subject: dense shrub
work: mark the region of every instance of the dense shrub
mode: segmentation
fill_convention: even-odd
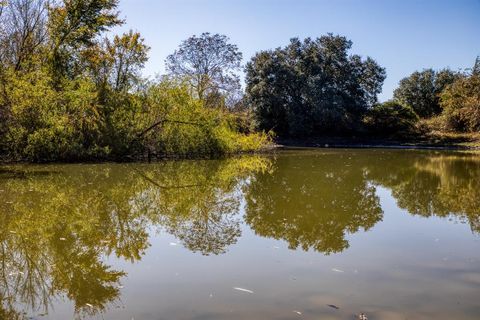
[[[99,147],[101,132],[102,120],[99,114],[96,92],[94,84],[86,79],[81,78],[64,84],[67,90],[57,91],[51,87],[50,77],[41,70],[23,74],[11,73],[5,91],[9,97],[10,111],[10,120],[5,135],[6,151],[11,159],[22,159],[34,161],[45,161],[79,159],[108,155],[108,148]]]
[[[375,105],[368,113],[368,114],[365,118],[366,125],[369,131],[377,135],[384,135],[388,136],[392,135],[413,133],[418,117],[411,107],[402,104],[394,101],[389,101],[384,103]]]
[[[190,156],[195,155],[217,155],[236,152],[254,151],[263,148],[268,142],[268,137],[261,133],[254,133],[246,134],[239,132],[233,115],[223,109],[206,107],[202,101],[191,96],[187,85],[175,83],[167,80],[163,80],[149,89],[146,101],[147,108],[138,117],[137,126],[141,129],[150,126],[151,130],[142,132],[142,145],[146,146],[150,152],[162,155]],[[151,127],[152,123],[158,125]]]
[[[267,135],[260,133],[240,133],[235,116],[224,109],[206,107],[203,102],[191,96],[188,87],[184,84],[164,80],[151,84],[143,93],[115,94],[116,100],[110,100],[110,106],[115,105],[108,113],[100,103],[94,84],[86,79],[64,82],[64,90],[58,92],[49,87],[49,77],[42,73],[32,73],[21,76],[12,75],[8,92],[12,106],[10,124],[6,133],[6,144],[10,158],[34,161],[65,161],[93,159],[123,159],[127,157],[135,157],[147,153],[153,156],[171,156],[182,157],[205,156],[216,156],[230,153],[256,151],[266,146],[269,142]]]
[[[441,104],[443,108],[443,116],[448,129],[463,132],[480,132],[480,75],[472,75],[472,76],[460,79],[450,86],[442,93],[441,100]]]

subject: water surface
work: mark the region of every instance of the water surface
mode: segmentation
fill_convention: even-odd
[[[248,156],[212,161],[183,161],[146,164],[22,165],[0,167],[0,319],[283,319],[353,319],[362,312],[370,319],[480,319],[480,155],[466,153],[401,150],[358,150],[338,149],[285,151],[266,156]]]

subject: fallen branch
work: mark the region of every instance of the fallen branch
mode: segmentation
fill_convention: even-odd
[[[194,122],[184,121],[171,120],[167,119],[163,119],[156,122],[152,125],[137,135],[137,139],[142,137],[146,134],[154,129],[158,126],[162,124],[167,122],[172,123],[190,125],[202,127],[205,125],[203,124]]]

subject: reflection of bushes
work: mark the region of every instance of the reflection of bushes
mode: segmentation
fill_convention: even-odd
[[[133,261],[139,260],[148,246],[148,227],[153,224],[164,228],[178,237],[189,249],[207,254],[225,252],[227,246],[235,242],[240,233],[239,222],[235,217],[239,204],[239,190],[246,178],[255,170],[269,170],[269,161],[258,157],[241,157],[223,161],[169,162],[150,165],[110,165],[86,166],[14,167],[0,171],[0,188],[4,201],[0,202],[0,257],[2,274],[13,275],[0,278],[0,296],[10,296],[16,304],[30,305],[35,309],[47,306],[52,298],[62,293],[74,302],[76,313],[90,316],[103,310],[119,296],[119,282],[125,273],[111,269],[101,258],[114,253],[119,257]],[[5,299],[1,304],[0,311],[7,315],[15,310]]]
[[[389,168],[374,162],[370,166],[370,173],[368,177],[377,183],[391,189],[399,207],[406,209],[411,213],[426,216],[434,216],[446,217],[452,215],[461,220],[469,223],[473,231],[480,232],[480,179],[480,161],[477,155],[459,154],[448,154],[442,155],[426,153],[421,156],[413,157],[408,154],[393,153],[391,157],[385,158],[380,162],[391,163]]]
[[[477,155],[472,156],[454,153],[442,154],[427,152],[413,153],[402,151],[354,152],[333,152],[321,155],[315,154],[306,154],[293,157],[282,156],[275,162],[273,174],[258,173],[247,190],[247,206],[245,220],[258,235],[287,241],[291,248],[313,249],[325,253],[340,252],[348,247],[348,242],[345,238],[347,233],[354,233],[361,229],[368,230],[382,219],[382,212],[376,192],[375,184],[391,189],[398,206],[414,214],[445,217],[453,215],[462,221],[468,222],[474,232],[480,232],[480,161]]]
[[[140,210],[158,212],[159,222],[167,231],[180,239],[186,247],[195,252],[200,252],[205,255],[223,253],[229,245],[235,243],[240,234],[240,221],[236,215],[239,210],[241,194],[241,187],[245,185],[245,179],[253,172],[265,172],[269,170],[269,162],[265,158],[255,157],[245,157],[222,162],[212,161],[173,163],[167,163],[162,169],[152,173],[151,177],[145,176],[146,180],[151,182],[151,188],[147,189],[145,194],[140,197],[143,203],[137,206]],[[162,185],[154,182],[161,181]]]

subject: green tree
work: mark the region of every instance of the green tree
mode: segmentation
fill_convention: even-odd
[[[116,10],[118,6],[118,0],[63,0],[58,3],[50,6],[48,26],[50,41],[51,60],[53,77],[57,84],[65,77],[72,80],[77,75],[83,73],[83,68],[80,56],[83,51],[94,46],[99,35],[110,28],[121,24],[124,22],[118,18],[118,13]]]
[[[281,136],[300,136],[333,132],[337,133],[355,129],[360,123],[361,116],[377,101],[377,94],[381,92],[382,84],[385,78],[385,71],[371,58],[363,59],[357,55],[349,56],[349,50],[353,43],[344,37],[329,34],[314,40],[308,38],[304,40],[292,39],[287,47],[267,51],[263,51],[255,55],[246,66],[247,98],[257,117],[261,129],[274,131]]]
[[[11,99],[8,95],[8,88],[11,84],[12,76],[16,76],[11,71],[13,70],[18,73],[23,72],[23,73],[32,71],[41,64],[42,56],[47,39],[46,22],[47,24],[47,8],[45,0],[13,0],[9,1],[0,1],[0,154],[5,153],[8,148],[7,136],[8,128],[12,119],[12,106]]]
[[[92,77],[95,81],[100,90],[112,91],[116,94],[123,93],[127,93],[137,85],[142,82],[141,71],[148,60],[148,52],[150,48],[146,45],[144,40],[139,33],[131,31],[120,36],[116,35],[111,41],[109,38],[104,38],[103,42],[97,44],[91,47],[83,53],[83,59],[85,60]]]
[[[459,79],[444,90],[441,96],[441,105],[443,109],[443,115],[448,129],[464,132],[480,132],[480,74],[473,74],[470,76]]]
[[[166,68],[171,76],[186,78],[193,90],[196,96],[208,106],[218,106],[226,103],[221,101],[226,99],[237,93],[241,89],[238,73],[241,67],[242,54],[236,45],[229,43],[229,38],[223,35],[217,34],[203,33],[199,36],[193,36],[182,42],[179,48],[172,54],[167,57],[166,62]]]
[[[440,114],[442,110],[440,104],[440,95],[445,88],[456,80],[461,77],[460,73],[445,69],[439,71],[435,71],[432,69],[426,69],[420,72],[416,71],[409,76],[401,80],[398,87],[394,92],[394,99],[405,105],[412,107],[415,112],[422,118],[428,118]]]
[[[136,127],[134,122],[137,114],[141,112],[142,97],[145,93],[143,86],[144,80],[141,75],[141,71],[148,59],[149,48],[139,33],[131,31],[119,36],[115,36],[112,40],[105,38],[100,42],[89,48],[82,53],[82,58],[85,62],[88,75],[96,85],[99,110],[103,126],[99,128],[102,138],[102,143],[110,147],[114,155],[119,157],[132,152],[134,136]]]

